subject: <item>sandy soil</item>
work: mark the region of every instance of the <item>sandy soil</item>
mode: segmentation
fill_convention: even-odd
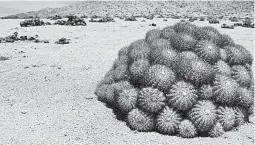
[[[9,61],[0,61],[0,144],[6,145],[9,144],[55,144],[59,145],[70,144],[99,144],[125,144],[129,145],[134,144],[148,145],[153,144],[165,144],[191,145],[204,144],[209,145],[216,144],[247,145],[254,144],[254,124],[252,123],[246,125],[236,131],[229,132],[217,139],[205,138],[184,139],[179,137],[162,135],[154,132],[147,133],[143,133],[132,131],[126,126],[125,122],[117,120],[112,110],[106,107],[103,103],[99,102],[94,94],[96,85],[110,67],[117,56],[118,50],[136,40],[144,38],[146,32],[151,29],[156,28],[148,26],[151,22],[155,22],[158,29],[175,23],[180,20],[173,20],[169,19],[164,23],[162,18],[153,20],[145,20],[148,22],[127,22],[117,19],[115,23],[90,23],[85,27],[49,26],[23,28],[19,27],[19,20],[0,20],[0,37],[4,37],[9,35],[16,31],[21,35],[33,36],[37,34],[42,39],[47,39],[51,42],[47,44],[40,43],[18,42],[11,44],[0,44],[0,55],[12,57]],[[211,25],[218,28],[220,32],[230,35],[236,43],[242,44],[254,54],[254,29],[238,27],[233,30],[220,28],[220,24],[215,25]],[[54,44],[54,41],[62,37],[70,38],[72,43],[66,45]],[[194,22],[198,25],[204,26],[209,25],[208,22]]]

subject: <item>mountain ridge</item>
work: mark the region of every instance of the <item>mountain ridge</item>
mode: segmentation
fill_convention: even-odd
[[[10,19],[14,18],[18,19],[34,17],[37,16],[41,18],[45,18],[56,15],[64,16],[67,15],[72,15],[83,16],[81,15],[91,16],[95,15],[100,16],[110,16],[121,17],[129,15],[137,16],[160,15],[189,15],[187,16],[206,15],[210,16],[212,15],[217,16],[224,15],[222,16],[254,17],[254,1],[215,1],[217,2],[209,1],[85,1],[79,3],[66,6],[58,8],[46,8],[36,11],[32,11],[25,13],[21,13],[14,15],[10,15],[2,18]]]

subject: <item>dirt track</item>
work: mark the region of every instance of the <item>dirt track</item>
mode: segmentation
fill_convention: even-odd
[[[103,104],[97,100],[94,91],[97,83],[110,68],[113,62],[117,57],[118,50],[136,40],[144,38],[147,31],[156,27],[147,26],[152,22],[156,22],[158,29],[175,23],[180,20],[173,20],[169,19],[164,23],[162,18],[145,22],[126,22],[122,20],[116,20],[116,23],[88,23],[87,27],[48,26],[24,28],[19,27],[19,20],[0,20],[0,37],[4,37],[9,35],[16,31],[21,35],[33,36],[37,34],[42,39],[47,39],[51,42],[49,44],[37,43],[19,42],[12,44],[0,44],[0,51],[2,56],[11,56],[10,60],[0,62],[0,144],[73,144],[143,144],[179,144],[177,145],[218,144],[245,145],[254,144],[254,124],[249,124],[234,132],[229,132],[217,139],[205,138],[184,139],[179,137],[161,135],[155,132],[143,133],[132,131],[126,126],[125,122],[117,120],[113,112]],[[254,29],[238,27],[233,30],[220,28],[220,24],[216,25],[210,25],[219,29],[220,32],[230,35],[237,44],[243,45],[254,54]],[[54,44],[54,41],[62,37],[70,38],[72,43],[66,45]],[[198,25],[209,25],[208,22],[194,22]]]

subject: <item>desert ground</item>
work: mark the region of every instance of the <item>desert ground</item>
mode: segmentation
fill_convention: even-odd
[[[9,144],[13,145],[18,144],[22,144],[26,145],[33,144],[47,145],[52,144],[61,145],[68,144],[99,145],[103,144],[124,145],[150,145],[154,144],[171,145],[211,145],[215,144],[228,145],[247,145],[254,144],[254,119],[250,117],[251,123],[245,125],[239,129],[225,134],[218,138],[214,138],[202,137],[190,139],[184,139],[180,137],[163,135],[152,131],[148,133],[132,131],[124,122],[117,119],[112,109],[108,108],[102,103],[98,101],[94,91],[98,82],[111,67],[113,61],[117,58],[118,50],[136,40],[144,38],[147,31],[156,28],[162,28],[166,26],[174,24],[180,20],[172,19],[165,21],[161,19],[147,20],[142,23],[140,18],[135,22],[128,22],[117,19],[115,23],[90,23],[86,20],[88,26],[74,26],[76,27],[54,25],[22,28],[18,25],[21,20],[0,20],[0,37],[5,37],[12,34],[16,31],[21,35],[33,36],[38,35],[40,39],[48,39],[51,43],[34,43],[28,42],[0,43],[0,56],[10,57],[10,59],[5,61],[0,61],[0,144],[5,145]],[[244,46],[254,54],[254,29],[249,28],[237,27],[234,29],[225,29],[219,28],[224,21],[219,24],[210,24],[206,21],[202,22],[197,21],[193,23],[203,27],[207,25],[215,27],[222,33],[229,34],[235,42]],[[63,37],[71,39],[71,43],[66,45],[54,44],[54,41]],[[152,22],[157,23],[156,27],[149,26]]]

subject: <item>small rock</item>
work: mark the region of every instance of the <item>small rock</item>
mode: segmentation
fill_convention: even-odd
[[[22,114],[27,114],[27,111],[21,111]]]

